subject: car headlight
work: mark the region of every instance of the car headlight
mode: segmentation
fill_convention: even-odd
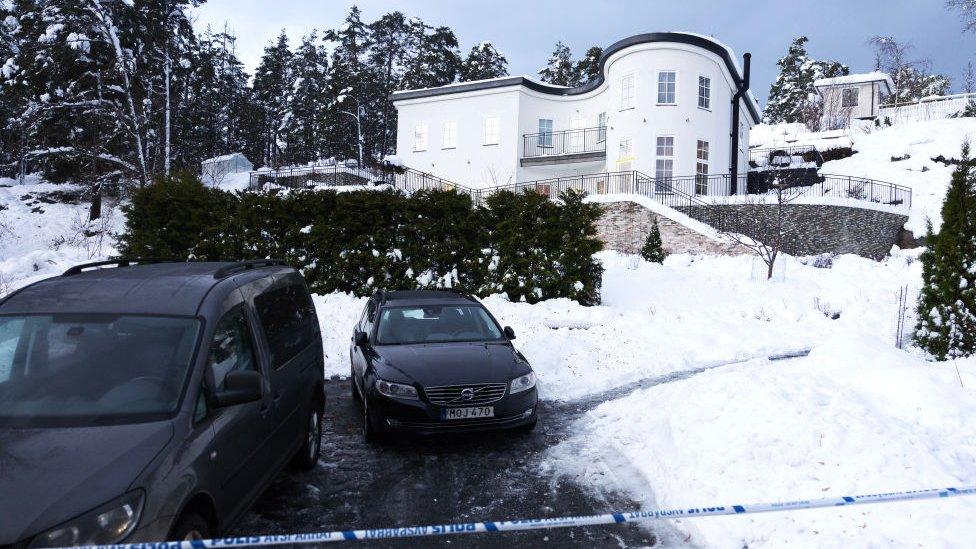
[[[510,383],[510,394],[514,394],[531,389],[536,386],[536,378],[534,372],[529,373],[514,379]]]
[[[144,504],[144,493],[140,490],[131,492],[111,502],[38,535],[31,542],[30,547],[64,547],[80,545],[101,545],[118,543],[131,534],[138,524]]]
[[[418,391],[412,386],[398,383],[390,382],[380,379],[378,379],[375,384],[377,391],[381,394],[388,397],[406,399],[418,399]]]

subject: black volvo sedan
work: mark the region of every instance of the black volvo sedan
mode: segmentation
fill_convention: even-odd
[[[432,433],[505,429],[532,429],[536,423],[537,392],[535,375],[525,357],[513,347],[514,331],[509,327],[503,328],[479,301],[471,295],[456,291],[380,291],[370,298],[353,333],[350,355],[353,397],[361,403],[364,436],[369,440],[391,432]]]

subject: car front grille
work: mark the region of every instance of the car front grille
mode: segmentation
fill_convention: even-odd
[[[477,384],[428,387],[424,389],[428,399],[432,404],[448,406],[455,406],[482,405],[496,402],[506,395],[507,383],[493,383],[491,384]],[[471,398],[466,398],[469,394]]]

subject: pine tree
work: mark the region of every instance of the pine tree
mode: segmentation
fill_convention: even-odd
[[[288,115],[284,130],[288,146],[287,157],[289,163],[303,164],[328,155],[327,137],[328,87],[328,59],[324,48],[318,44],[317,35],[315,30],[303,39],[292,60],[291,70],[294,83],[289,100]]]
[[[253,161],[260,161],[266,166],[278,166],[285,160],[283,152],[288,147],[283,139],[292,88],[294,80],[292,69],[292,59],[293,55],[289,49],[287,34],[282,30],[275,43],[266,47],[259,66],[256,71],[253,84],[253,98],[259,113],[262,142],[262,157]]]
[[[806,50],[807,37],[801,36],[793,40],[786,55],[777,61],[781,72],[770,88],[767,104],[763,113],[763,119],[766,124],[784,123],[805,123],[813,127],[819,122],[821,108],[817,99],[813,84],[817,79],[841,76],[849,74],[848,67],[836,61],[813,60],[808,57]]]
[[[407,69],[404,79],[404,87],[408,89],[430,88],[450,84],[456,80],[462,64],[458,48],[458,43],[453,31],[446,27],[432,27],[414,17],[409,23],[410,29],[410,51],[407,63]]]
[[[502,77],[508,75],[506,58],[496,50],[492,43],[486,41],[473,46],[461,68],[460,81],[472,81]]]
[[[962,160],[953,174],[942,209],[943,222],[938,234],[934,234],[930,223],[926,236],[928,249],[921,255],[923,285],[917,306],[918,323],[915,334],[916,344],[939,360],[965,357],[976,354],[976,175],[973,171],[974,163],[969,157],[969,148],[967,143],[963,149]]]
[[[598,46],[592,46],[576,64],[574,68],[574,85],[581,86],[586,84],[596,79],[600,76],[600,66],[599,62],[603,52],[602,48]]]
[[[365,110],[368,104],[366,55],[370,40],[368,27],[362,22],[360,10],[354,5],[339,29],[329,31],[325,34],[326,39],[334,43],[329,70],[329,82],[328,95],[330,107],[328,115],[329,134],[333,142],[335,152],[342,158],[358,158],[358,135],[356,119],[348,113],[359,114],[364,137],[371,134],[372,114]],[[372,144],[368,142],[363,143],[367,159]]]
[[[664,249],[658,224],[656,218],[640,252],[641,256],[647,261],[662,264],[667,255]]]
[[[556,45],[554,50],[547,63],[546,67],[540,70],[539,73],[541,80],[551,84],[563,86],[575,86],[575,72],[570,49],[560,41]]]
[[[368,26],[370,38],[367,59],[370,76],[370,84],[367,88],[368,94],[368,110],[377,114],[378,118],[376,125],[370,125],[371,131],[367,139],[376,145],[367,147],[380,157],[390,154],[394,151],[396,138],[396,111],[390,100],[390,95],[400,87],[406,70],[407,49],[409,42],[409,31],[405,15],[400,12],[390,12]]]

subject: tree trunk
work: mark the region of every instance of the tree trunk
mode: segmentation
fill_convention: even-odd
[[[168,39],[165,51],[165,65],[164,69],[165,75],[165,134],[164,173],[167,178],[170,176],[171,136],[171,104],[170,91],[171,69],[171,63]]]
[[[102,202],[101,183],[93,183],[91,190],[91,206],[89,212],[89,221],[95,221],[101,217],[102,207]]]

